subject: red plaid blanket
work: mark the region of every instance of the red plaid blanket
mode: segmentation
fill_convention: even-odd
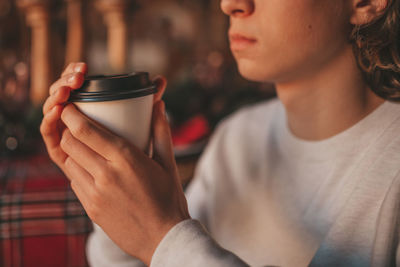
[[[91,229],[91,223],[79,202],[69,186],[69,182],[50,160],[45,156],[37,156],[23,160],[0,159],[0,266],[5,267],[48,267],[52,266],[63,267],[76,267],[87,266],[85,254],[85,244],[87,236]]]

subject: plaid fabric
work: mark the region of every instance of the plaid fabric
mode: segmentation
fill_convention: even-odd
[[[69,182],[46,156],[37,156],[24,160],[18,160],[0,159],[0,266],[5,267],[39,266],[44,267],[51,266],[64,267],[75,267],[88,266],[85,254],[85,244],[88,234],[92,229],[91,223],[79,202],[69,186]]]

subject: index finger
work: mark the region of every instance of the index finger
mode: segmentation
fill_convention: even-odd
[[[80,112],[73,104],[69,104],[64,109],[61,115],[61,119],[70,131],[73,136],[80,141],[107,160],[113,161],[119,159],[123,149],[127,145],[123,139],[96,123]],[[132,152],[140,151],[139,149],[132,147]]]
[[[63,72],[61,75],[61,77],[63,77],[67,75],[72,73],[79,72],[85,74],[87,73],[87,64],[83,62],[73,62],[72,64],[71,62]]]
[[[43,113],[44,114],[45,114],[51,110],[54,106],[65,103],[68,99],[70,95],[70,90],[72,90],[68,87],[64,86],[62,87],[61,87],[54,93],[48,97],[44,104],[42,109]]]
[[[79,72],[75,73],[70,73],[60,78],[51,85],[49,91],[49,95],[53,95],[59,88],[64,87],[69,87],[72,89],[77,89],[82,86],[83,83],[85,78],[83,74]]]

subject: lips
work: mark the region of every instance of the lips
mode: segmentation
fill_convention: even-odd
[[[239,51],[244,50],[252,46],[257,43],[257,39],[237,33],[230,33],[229,35],[231,50],[234,51]]]

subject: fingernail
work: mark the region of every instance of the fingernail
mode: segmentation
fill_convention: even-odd
[[[82,70],[82,66],[81,65],[77,65],[76,67],[75,65],[74,72],[81,72]]]
[[[72,74],[72,76],[68,78],[67,82],[69,83],[73,83],[75,79],[76,75],[75,77],[75,74]]]

